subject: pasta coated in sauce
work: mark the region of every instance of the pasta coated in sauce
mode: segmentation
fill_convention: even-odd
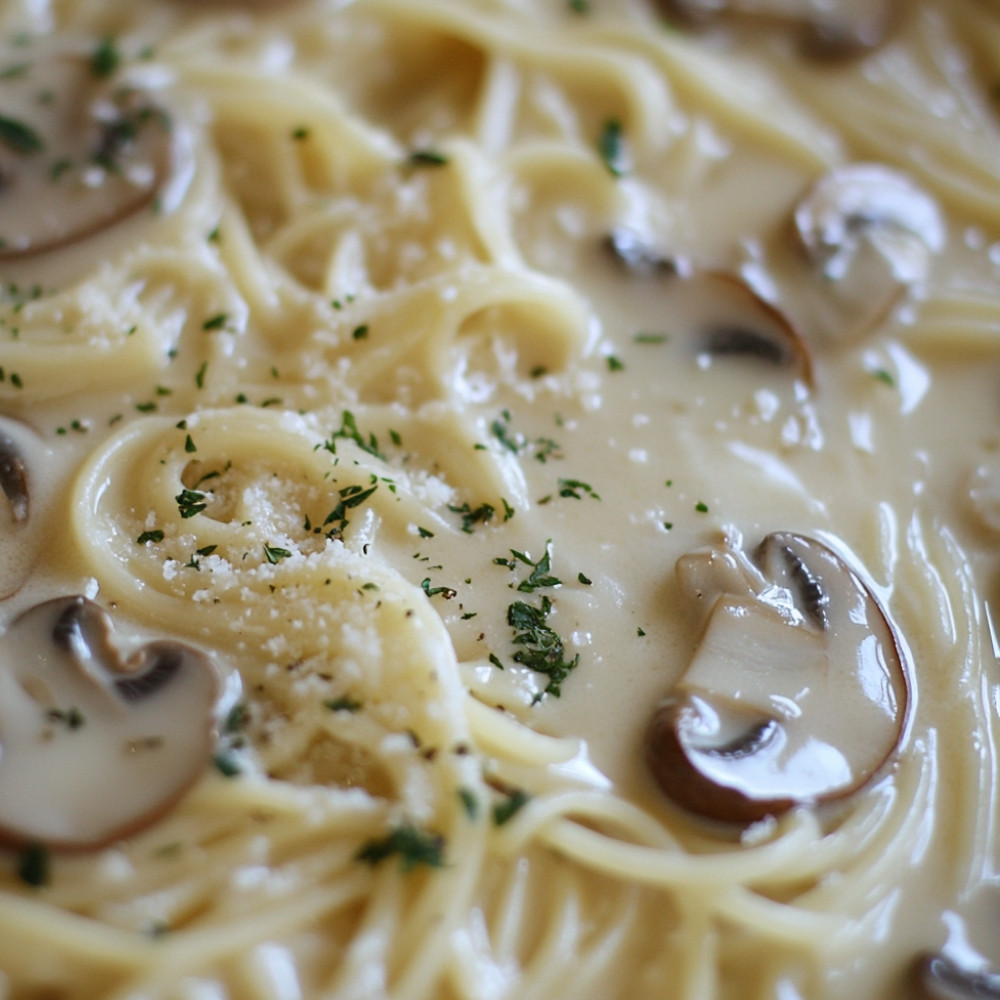
[[[285,3],[75,0],[0,2],[0,654],[0,995],[15,998],[629,998],[899,998],[996,987],[998,890],[995,590],[1000,506],[995,364],[1000,336],[1000,9],[977,0],[854,5],[722,4],[602,0],[289,0]],[[126,775],[133,762],[150,774],[174,767],[154,796],[143,782],[95,780],[92,815],[78,821],[66,774]],[[193,778],[184,746],[205,760]]]

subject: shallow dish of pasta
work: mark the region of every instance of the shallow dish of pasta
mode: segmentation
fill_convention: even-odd
[[[0,0],[0,997],[16,1000],[612,1000],[882,1000],[1000,996],[997,593],[1000,538],[1000,6],[989,0],[731,0]]]

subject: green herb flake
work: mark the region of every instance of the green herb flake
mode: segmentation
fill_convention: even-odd
[[[437,834],[421,830],[408,823],[404,823],[391,831],[383,838],[372,839],[366,842],[357,853],[356,858],[374,866],[395,855],[399,857],[403,871],[409,872],[421,865],[433,868],[443,867],[444,838]]]
[[[368,324],[361,324],[354,328],[352,332],[352,337],[355,341],[365,339],[368,337],[369,332],[369,328]]]
[[[200,491],[184,488],[175,498],[180,516],[185,519],[195,516],[205,510],[207,506],[207,494]]]
[[[582,16],[590,14],[592,12],[590,0],[567,0],[568,9],[573,13]]]
[[[591,485],[587,483],[576,479],[566,478],[561,478],[558,480],[559,492],[559,496],[565,498],[581,499],[584,494],[596,500],[600,501],[601,497],[596,493]]]
[[[51,877],[51,859],[49,849],[42,843],[29,843],[21,850],[17,870],[18,877],[25,883],[34,887],[39,888],[49,884]]]
[[[292,130],[291,136],[294,141],[303,141],[309,139],[311,132],[307,126],[299,126]]]
[[[187,434],[186,436],[184,448],[186,453],[195,453],[197,450],[196,446],[190,434]]]
[[[44,143],[38,133],[24,123],[8,117],[0,115],[0,142],[12,152],[22,155],[28,155],[43,151]]]
[[[446,155],[431,149],[421,149],[411,153],[407,159],[407,165],[410,167],[440,167],[448,165],[449,159]]]
[[[606,359],[607,367],[609,372],[617,372],[625,370],[625,364],[616,356],[612,354],[607,356]]]
[[[286,549],[280,547],[264,544],[263,550],[266,561],[270,564],[274,565],[278,563],[283,559],[291,557],[292,552]]]
[[[121,55],[114,39],[106,36],[99,44],[92,54],[90,60],[90,67],[95,76],[102,79],[110,77],[119,67],[121,60]]]
[[[162,541],[164,537],[164,533],[161,529],[145,530],[137,537],[137,543],[142,545],[148,543],[158,543]]]
[[[605,166],[612,175],[617,178],[623,177],[626,171],[624,137],[621,122],[616,119],[609,119],[604,125],[598,140],[598,151]]]
[[[509,792],[502,801],[495,804],[493,810],[493,821],[496,826],[502,826],[514,817],[530,800],[530,795],[521,789],[516,789]]]
[[[462,519],[462,531],[469,534],[473,533],[475,524],[484,524],[492,520],[496,509],[488,503],[482,503],[478,508],[473,508],[467,503],[460,505],[449,505],[449,510],[460,515]]]
[[[583,585],[588,586],[592,585],[593,581],[582,572],[578,573],[578,581]]]
[[[695,505],[695,510],[701,513],[708,513],[709,509],[708,505],[702,501],[698,501]]]
[[[27,75],[30,67],[30,63],[16,63],[0,71],[0,81],[6,80],[19,79]]]
[[[878,368],[871,372],[872,376],[878,381],[890,387],[895,387],[896,383],[895,379],[889,371],[883,368]]]
[[[511,553],[515,560],[532,568],[531,574],[517,585],[517,591],[525,593],[531,593],[540,588],[556,587],[561,586],[562,581],[558,578],[551,575],[551,540],[548,540],[542,557],[536,562],[532,561],[528,555],[522,552],[511,549]],[[511,563],[512,568],[515,563]]]
[[[430,597],[440,595],[447,600],[449,600],[456,596],[457,592],[455,589],[443,586],[435,587],[430,586],[430,578],[426,578],[421,582],[421,586],[427,596]]]
[[[467,816],[470,820],[474,820],[478,818],[480,805],[479,800],[473,791],[464,787],[458,789],[458,797]]]
[[[333,699],[327,699],[323,701],[324,707],[330,711],[335,712],[345,712],[354,714],[360,711],[363,707],[362,702],[356,700],[346,696]]]
[[[242,768],[238,760],[237,755],[232,751],[227,749],[217,751],[212,758],[212,762],[218,771],[226,778],[231,778],[239,776],[242,772]]]
[[[388,461],[379,449],[377,439],[374,434],[369,434],[367,440],[359,430],[354,414],[348,410],[343,410],[341,417],[341,427],[332,433],[329,438],[320,446],[334,455],[337,455],[336,442],[341,439],[353,441],[361,450],[383,461]]]
[[[227,313],[223,312],[214,315],[204,321],[201,328],[205,331],[209,331],[218,330],[224,328],[229,318]]]

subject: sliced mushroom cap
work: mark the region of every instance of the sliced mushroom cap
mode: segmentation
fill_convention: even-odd
[[[39,514],[48,502],[52,492],[52,478],[47,447],[27,426],[8,418],[0,417],[0,486],[6,499],[0,518],[0,600],[17,591],[30,572],[42,540],[43,523]]]
[[[101,230],[151,203],[170,172],[172,148],[168,116],[144,93],[103,78],[83,56],[52,52],[27,61],[22,51],[16,61],[25,68],[0,80],[0,259],[26,256],[52,250]],[[38,100],[41,91],[48,99]]]
[[[687,262],[682,258],[671,256],[659,250],[638,233],[626,227],[617,227],[606,236],[603,242],[604,248],[621,267],[633,274],[642,277],[668,277],[687,272]]]
[[[694,659],[673,693],[654,714],[647,745],[647,760],[658,785],[676,804],[707,818],[743,824],[796,807],[848,796],[868,782],[899,744],[908,705],[908,675],[902,650],[885,613],[869,587],[832,549],[817,540],[793,533],[774,533],[765,538],[752,561],[736,548],[710,549],[682,557],[677,568],[681,588],[706,607],[707,623]]]
[[[881,45],[889,36],[902,8],[901,0],[658,0],[660,7],[667,16],[682,24],[701,26],[722,15],[729,15],[770,20],[793,26],[800,32],[802,48],[810,57],[827,60],[845,59],[862,55]]]
[[[803,197],[794,211],[794,236],[809,261],[820,271],[827,308],[821,320],[826,332],[845,340],[867,331],[882,319],[908,287],[927,279],[933,257],[945,247],[946,227],[937,202],[904,174],[879,164],[856,163],[842,166],[823,176]]]
[[[150,642],[124,658],[113,640],[111,617],[96,604],[81,596],[51,600],[28,610],[12,624],[0,642],[0,839],[13,845],[39,841],[61,849],[95,849],[148,825],[164,814],[207,767],[214,740],[214,715],[220,679],[207,655],[192,647],[169,641]]]
[[[672,323],[685,332],[694,353],[705,368],[716,362],[732,361],[782,369],[807,386],[811,386],[813,380],[811,359],[805,342],[795,327],[781,311],[763,299],[739,276],[725,272],[703,271],[686,278],[671,281],[665,293],[665,306]]]
[[[919,957],[914,971],[917,989],[930,1000],[1000,1000],[1000,975],[993,972],[967,969],[948,958],[938,955],[927,955]]]

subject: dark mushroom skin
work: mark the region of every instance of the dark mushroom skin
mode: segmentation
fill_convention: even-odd
[[[19,446],[8,433],[0,429],[0,487],[7,499],[15,523],[22,524],[28,520],[30,509],[28,471],[27,464]]]
[[[743,825],[802,806],[844,798],[866,785],[889,759],[902,737],[909,699],[908,667],[899,638],[868,584],[831,549],[816,539],[790,532],[769,534],[751,559],[732,546],[684,556],[677,566],[682,588],[705,607],[707,622],[694,658],[670,697],[655,710],[646,738],[646,761],[653,779],[670,800],[687,811],[712,820]]]
[[[861,57],[884,44],[891,35],[901,15],[903,7],[901,0],[836,0],[827,11],[822,12],[805,4],[790,3],[786,0],[654,0],[660,11],[674,23],[690,28],[704,28],[719,18],[743,19],[789,27],[796,31],[800,49],[807,57],[820,61],[840,61]]]
[[[994,972],[969,970],[942,955],[927,954],[918,957],[913,966],[911,980],[918,996],[931,1000],[1000,1000],[1000,975]]]
[[[680,275],[686,268],[682,261],[664,254],[642,238],[637,232],[625,227],[619,227],[612,230],[603,240],[603,248],[622,269],[638,277],[670,277]]]
[[[141,644],[125,656],[120,650],[109,614],[84,596],[69,596],[35,605],[13,621],[0,640],[0,815],[0,842],[14,847],[39,841],[54,849],[77,851],[97,849],[150,825],[170,809],[207,768],[217,736],[216,710],[221,686],[217,670],[207,654],[183,643],[161,640]]]

